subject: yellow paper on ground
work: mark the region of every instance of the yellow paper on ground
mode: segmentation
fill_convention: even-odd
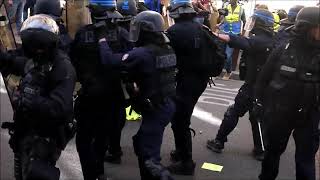
[[[203,169],[214,171],[221,172],[223,168],[223,166],[217,165],[216,164],[208,163],[205,162],[202,166],[202,170]]]

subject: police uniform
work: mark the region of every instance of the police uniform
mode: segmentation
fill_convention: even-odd
[[[255,23],[254,27],[250,33],[249,38],[230,35],[230,41],[228,42],[230,46],[245,50],[247,58],[246,61],[247,71],[245,79],[245,82],[240,89],[235,99],[235,103],[229,107],[224,115],[224,118],[215,139],[207,142],[207,147],[217,153],[221,153],[224,147],[224,143],[227,142],[227,136],[231,133],[238,123],[239,117],[243,117],[248,110],[250,114],[249,119],[251,123],[254,145],[253,155],[259,160],[262,158],[263,150],[260,138],[257,120],[255,118],[251,113],[252,108],[254,99],[254,95],[253,88],[256,82],[256,78],[261,69],[266,61],[273,47],[273,17],[271,13],[266,10],[256,10],[253,16]],[[265,21],[266,17],[268,17],[270,21]],[[260,24],[265,23],[260,27],[257,25]]]
[[[171,98],[175,93],[175,75],[176,57],[172,49],[167,44],[158,45],[152,42],[141,45],[125,54],[114,54],[106,41],[100,43],[100,52],[103,64],[107,67],[111,67],[128,72],[129,76],[128,82],[134,82],[134,93],[130,93],[133,100],[133,107],[140,112],[143,117],[142,123],[137,133],[133,138],[133,144],[135,152],[138,157],[141,179],[146,180],[158,179],[163,178],[172,179],[169,173],[160,163],[160,152],[164,129],[170,121],[176,108]],[[159,27],[157,38],[163,38],[160,32],[164,27],[164,21],[160,14],[152,11],[145,11],[136,16],[135,22],[139,23],[145,18],[152,23],[162,25],[156,25],[151,28]],[[145,38],[142,34],[138,38]],[[146,41],[153,41],[152,38]],[[140,23],[135,29],[141,25]],[[151,33],[155,33],[154,29]]]
[[[97,30],[100,27],[109,27],[104,30],[104,35],[108,37],[109,42],[115,52],[126,52],[127,47],[126,44],[127,40],[123,38],[122,29],[112,22],[112,19],[117,19],[122,17],[117,11],[109,10],[110,7],[116,8],[116,1],[105,1],[100,5],[96,5],[97,2],[92,0],[89,6],[94,24],[87,25],[78,31],[72,44],[70,55],[73,63],[77,71],[78,79],[81,84],[81,88],[78,93],[78,97],[75,103],[75,116],[78,122],[76,144],[82,168],[84,179],[92,180],[104,176],[104,156],[109,144],[113,142],[111,139],[115,141],[114,149],[109,149],[109,151],[121,151],[120,144],[120,139],[111,138],[111,134],[116,135],[117,138],[120,138],[120,130],[123,125],[119,122],[124,122],[125,116],[124,98],[121,92],[120,76],[119,72],[114,71],[111,69],[105,69],[101,66],[98,43]]]
[[[68,142],[73,136],[69,128],[70,123],[73,124],[73,91],[75,86],[76,76],[75,71],[67,55],[60,50],[56,49],[56,45],[58,40],[58,27],[53,19],[45,15],[36,15],[27,19],[24,23],[21,29],[21,35],[23,51],[25,56],[17,56],[18,52],[8,55],[9,59],[6,68],[1,70],[3,74],[10,73],[22,76],[19,86],[13,93],[12,100],[14,111],[14,121],[12,127],[8,126],[12,133],[9,143],[14,152],[15,160],[15,175],[16,179],[25,179],[29,180],[36,179],[47,179],[58,180],[60,175],[59,169],[55,167],[57,161],[60,156],[61,152],[66,146]],[[37,49],[42,50],[40,54]],[[36,45],[41,43],[41,47]]]
[[[200,46],[201,37],[200,36],[202,29],[202,25],[193,21],[196,13],[191,4],[191,1],[181,1],[173,2],[172,0],[170,8],[170,17],[175,19],[175,24],[168,29],[167,32],[171,44],[177,56],[177,66],[178,68],[176,97],[175,101],[177,106],[176,112],[172,121],[172,129],[174,134],[175,146],[176,150],[171,153],[171,160],[174,162],[168,168],[171,172],[176,174],[193,175],[195,166],[195,164],[192,159],[192,140],[190,128],[192,112],[199,98],[207,86],[209,78],[208,74],[200,71],[195,71],[194,67],[197,65],[197,59],[201,56],[202,52]],[[191,16],[184,19],[183,16]],[[189,88],[191,84],[193,88]]]
[[[271,180],[276,179],[279,169],[279,163],[281,154],[285,151],[290,136],[292,133],[296,146],[295,154],[296,170],[296,179],[300,180],[304,179],[315,180],[315,155],[319,146],[319,132],[318,128],[319,122],[319,94],[320,72],[320,53],[319,49],[320,45],[319,40],[311,40],[307,38],[308,34],[308,28],[319,27],[320,18],[319,15],[319,7],[308,7],[302,9],[297,16],[296,26],[293,30],[295,35],[291,36],[289,42],[279,47],[271,54],[269,59],[258,77],[256,88],[256,97],[261,103],[264,110],[264,116],[267,140],[265,159],[263,160],[261,173],[259,177],[262,180]]]

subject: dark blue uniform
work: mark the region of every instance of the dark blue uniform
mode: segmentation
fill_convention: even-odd
[[[136,48],[126,54],[113,54],[112,51],[106,42],[100,42],[100,53],[104,64],[108,67],[118,68],[118,70],[127,71],[130,77],[130,81],[135,82],[138,89],[137,94],[133,95],[133,107],[137,108],[141,113],[143,120],[139,130],[133,138],[134,149],[137,156],[138,156],[141,176],[142,180],[148,180],[153,179],[145,168],[144,162],[151,159],[155,164],[160,164],[160,152],[163,134],[165,128],[170,121],[175,111],[175,105],[170,97],[175,91],[175,72],[174,70],[176,62],[175,56],[172,50],[166,45],[163,47],[158,47],[154,45]]]
[[[268,140],[266,151],[265,158],[262,164],[262,170],[259,178],[262,180],[272,180],[276,179],[279,169],[279,163],[281,154],[285,151],[290,136],[292,133],[296,146],[295,156],[296,168],[296,180],[315,180],[315,155],[319,146],[319,132],[318,128],[320,113],[319,114],[320,57],[320,53],[319,49],[310,47],[306,43],[305,39],[291,39],[289,42],[277,48],[271,55],[258,77],[255,91],[257,99],[260,99],[264,107],[264,117],[266,132],[266,136]]]
[[[222,147],[217,149],[223,149],[223,143],[227,142],[227,136],[233,131],[236,126],[238,122],[239,118],[245,115],[245,113],[249,111],[249,119],[251,123],[254,145],[254,153],[258,154],[263,152],[259,133],[258,124],[256,120],[252,115],[251,112],[253,106],[254,96],[253,88],[256,82],[256,78],[262,67],[266,61],[273,47],[273,43],[272,34],[262,30],[256,29],[248,38],[230,35],[230,39],[229,46],[245,50],[247,54],[246,64],[247,70],[244,84],[240,89],[235,99],[235,103],[229,107],[224,115],[224,118],[218,132],[216,136],[216,140],[222,143]],[[208,143],[209,147],[210,149],[210,143]]]
[[[78,129],[76,142],[84,176],[85,179],[93,179],[104,173],[103,162],[104,156],[108,145],[112,144],[110,151],[121,151],[120,144],[121,129],[124,125],[125,119],[125,112],[124,99],[120,82],[120,73],[110,69],[106,70],[101,66],[98,43],[95,34],[95,29],[94,25],[88,25],[78,30],[71,48],[71,59],[76,68],[79,80],[82,86],[78,93],[79,97],[76,101],[75,111],[78,122]],[[116,52],[126,52],[128,47],[120,28],[117,28],[108,34],[113,36],[110,40],[111,48]]]
[[[179,70],[177,77],[177,84],[176,97],[177,110],[173,119],[172,124],[172,128],[174,135],[175,139],[176,151],[181,157],[183,161],[192,160],[192,146],[191,133],[189,128],[192,114],[194,107],[197,103],[198,99],[204,91],[207,85],[209,78],[208,74],[204,73],[200,71],[195,71],[193,66],[196,62],[196,59],[202,54],[201,49],[197,47],[196,39],[198,38],[199,31],[201,31],[201,25],[198,23],[190,21],[182,21],[184,22],[179,22],[169,28],[167,31],[170,42],[177,56],[177,66]]]
[[[9,142],[15,154],[15,175],[17,179],[29,177],[26,179],[59,179],[59,171],[55,166],[56,162],[60,156],[62,150],[64,149],[71,137],[68,130],[68,124],[72,122],[73,118],[73,91],[75,86],[76,78],[75,70],[71,64],[69,59],[61,50],[54,53],[55,58],[52,62],[48,62],[42,65],[34,65],[33,61],[26,58],[13,55],[8,62],[8,66],[1,70],[4,76],[8,73],[22,76],[19,87],[12,94],[14,113],[14,121],[13,132]],[[42,170],[38,170],[40,165]]]

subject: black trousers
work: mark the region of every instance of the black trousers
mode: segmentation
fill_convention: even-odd
[[[320,116],[319,110],[313,110],[307,113],[307,114],[278,109],[272,108],[271,110],[267,108],[268,109],[265,114],[265,119],[266,121],[265,125],[268,142],[266,149],[265,157],[262,163],[262,168],[260,176],[259,175],[260,180],[275,180],[278,174],[280,158],[281,154],[285,151],[289,138],[292,134],[295,141],[296,148],[295,152],[296,172],[296,180],[315,180],[315,155],[318,149],[319,145],[319,132],[318,127]]]
[[[235,103],[228,108],[224,115],[224,118],[216,136],[216,139],[222,142],[227,142],[227,136],[234,130],[238,123],[240,117],[244,117],[245,113],[249,112],[249,119],[251,123],[253,138],[254,146],[254,150],[257,152],[262,152],[262,148],[259,131],[258,124],[258,122],[254,119],[252,115],[250,115],[250,111],[252,110],[253,104],[253,87],[250,85],[245,83],[240,89],[236,97],[235,98]]]
[[[133,146],[136,154],[138,158],[141,178],[141,180],[154,180],[154,172],[148,168],[144,166],[144,162],[151,159],[155,163],[160,165],[161,158],[160,155],[161,148],[164,130],[171,120],[175,111],[175,105],[173,101],[169,98],[162,103],[149,110],[141,110],[141,115],[142,113],[143,119],[141,125],[136,135],[133,136]]]
[[[122,151],[120,146],[122,129],[124,128],[126,120],[126,114],[125,107],[124,103],[119,103],[119,101],[114,101],[114,103],[110,112],[111,114],[111,122],[110,135],[108,138],[108,143],[109,141],[108,148],[108,152],[111,154],[116,154]]]
[[[60,173],[59,169],[55,167],[56,162],[59,158],[61,154],[61,149],[57,145],[56,140],[50,138],[46,138],[42,137],[32,134],[26,134],[20,139],[19,137],[18,144],[18,148],[15,154],[15,175],[16,179],[24,179],[29,180],[36,179],[59,180]]]
[[[174,135],[175,141],[176,151],[184,161],[192,159],[192,139],[190,130],[191,118],[194,108],[199,98],[206,88],[208,81],[208,76],[195,74],[196,73],[189,73],[179,72],[177,78],[176,101],[176,112],[174,115],[172,122],[172,128]]]
[[[75,110],[78,123],[76,139],[76,145],[79,156],[83,174],[85,180],[95,180],[99,175],[104,174],[104,155],[107,149],[108,144],[107,142],[110,130],[110,124],[111,114],[108,110],[112,108],[106,103],[99,105],[98,100],[96,103],[92,103],[92,101],[85,100],[79,96],[75,106]]]

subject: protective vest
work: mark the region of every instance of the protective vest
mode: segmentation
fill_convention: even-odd
[[[156,80],[157,87],[153,91],[150,98],[154,101],[160,101],[164,98],[170,96],[174,96],[176,91],[176,62],[177,64],[176,56],[173,50],[170,46],[167,46],[167,48],[162,48],[155,45],[149,45],[145,48],[151,49],[155,57],[154,60],[155,71],[153,74],[153,78],[157,79]]]
[[[116,72],[106,71],[101,63],[99,48],[97,40],[95,36],[95,30],[94,25],[89,25],[80,30],[77,34],[75,38],[75,42],[73,49],[72,56],[75,58],[72,58],[74,62],[73,63],[77,71],[79,81],[82,85],[82,93],[91,96],[98,97],[102,95],[106,95],[112,93],[110,92],[114,88],[114,84],[112,89],[110,87],[110,83],[116,83],[116,78],[114,74],[111,78],[110,74]],[[116,53],[120,52],[122,48],[121,44],[118,39],[118,29],[110,29],[107,34],[108,43],[111,49]]]
[[[304,49],[299,48],[295,45],[288,43],[285,48],[285,49],[280,55],[279,61],[277,63],[275,72],[272,80],[269,85],[272,93],[273,98],[277,100],[279,104],[284,105],[284,107],[294,108],[296,110],[307,109],[319,106],[320,82],[320,52],[313,51],[305,52],[306,51],[305,47]]]
[[[227,7],[229,13],[227,14],[229,15],[225,17],[225,21],[222,26],[222,31],[225,33],[240,34],[241,32],[241,15],[243,11],[242,7],[238,5],[237,6],[233,12],[230,3]]]
[[[274,19],[274,31],[277,32],[278,32],[278,31],[280,27],[280,18],[278,14],[274,12],[273,14],[272,12]]]

